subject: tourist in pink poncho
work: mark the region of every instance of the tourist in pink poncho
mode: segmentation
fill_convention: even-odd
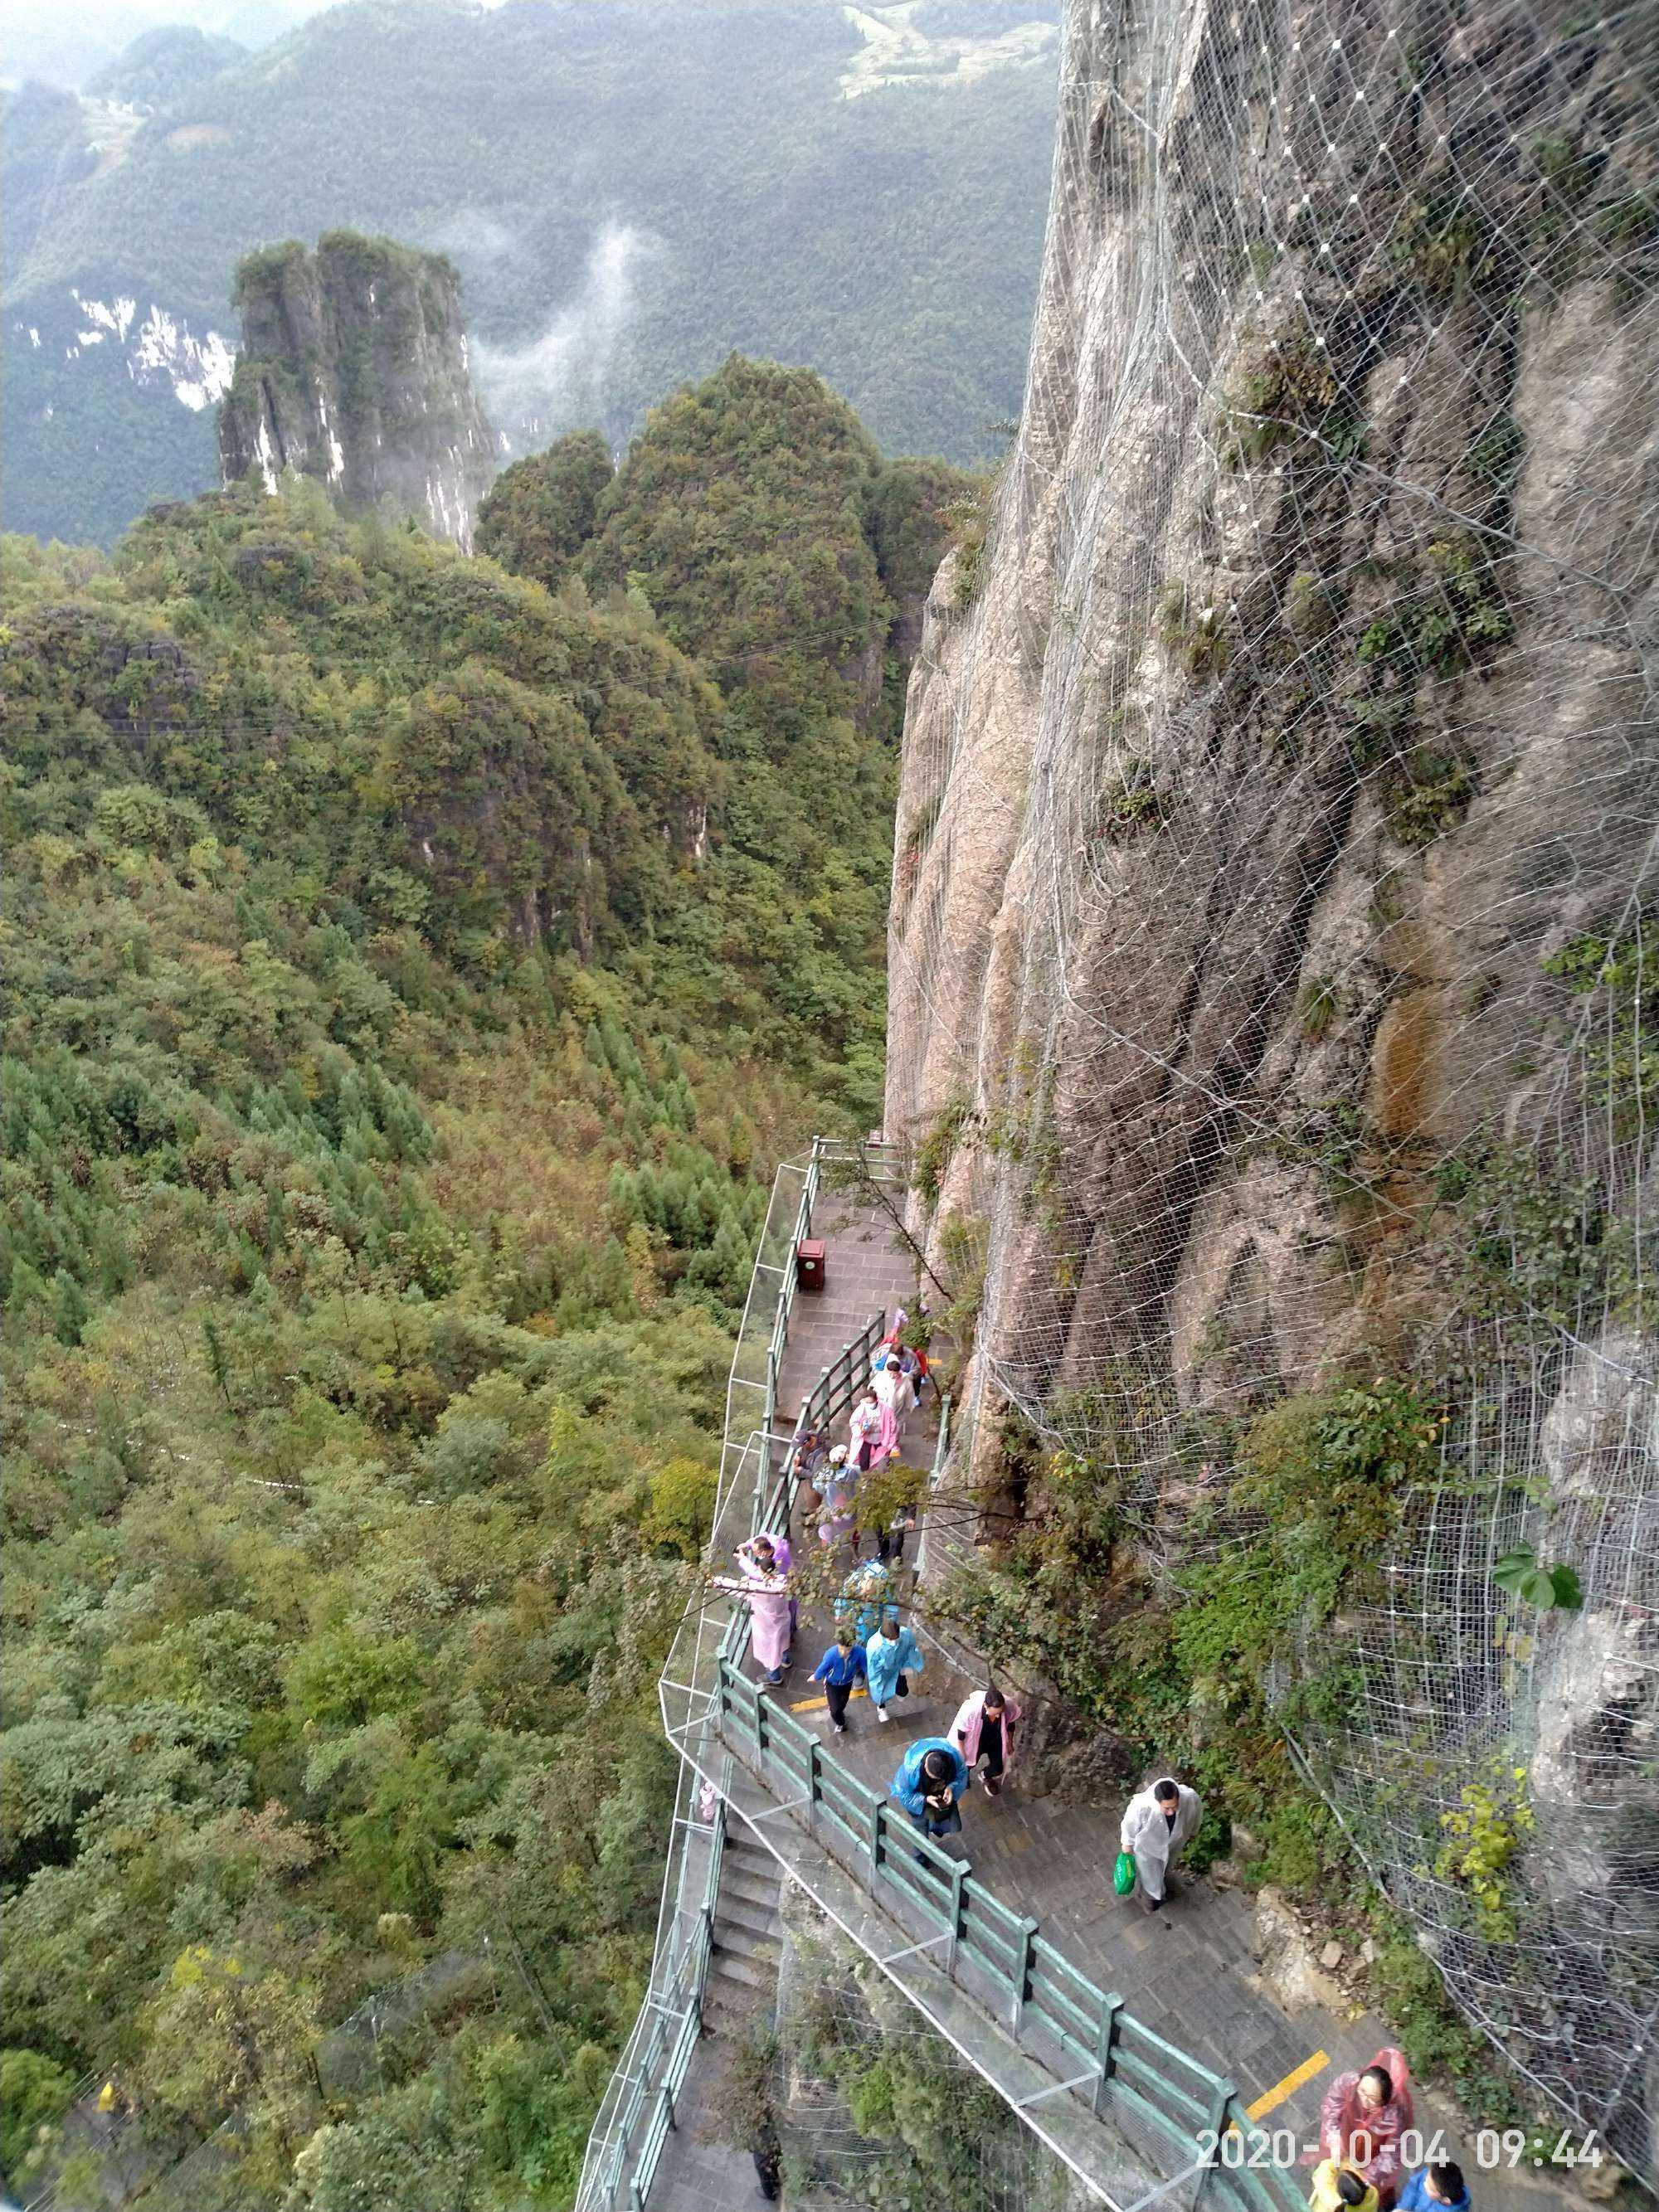
[[[791,1662],[791,1607],[787,1577],[779,1573],[763,1574],[752,1566],[740,1577],[715,1577],[712,1587],[746,1597],[750,1611],[753,1653],[757,1662],[766,1672],[769,1684],[781,1683],[785,1670]]]
[[[897,1447],[897,1424],[890,1407],[882,1407],[874,1388],[869,1388],[854,1406],[849,1421],[849,1452],[854,1464],[862,1472],[887,1457]]]
[[[1016,1726],[1021,1717],[1020,1706],[994,1686],[971,1693],[958,1708],[951,1726],[951,1739],[957,1747],[971,1777],[982,1757],[985,1769],[981,1780],[988,1796],[999,1794],[1012,1762]]]
[[[1401,2182],[1401,2135],[1414,2128],[1414,2113],[1407,2061],[1396,2047],[1381,2049],[1368,2069],[1339,2075],[1326,2094],[1321,2107],[1320,2139],[1325,2155],[1349,2166],[1376,2190],[1381,2212],[1390,2212]]]
[[[793,1549],[787,1532],[781,1531],[774,1534],[758,1533],[738,1546],[736,1555],[739,1566],[746,1572],[763,1577],[774,1575],[789,1576],[793,1563]],[[799,1599],[792,1594],[789,1600],[789,1641],[792,1649],[799,1627]]]

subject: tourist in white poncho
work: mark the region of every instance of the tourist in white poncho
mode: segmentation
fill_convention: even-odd
[[[1142,1910],[1155,1913],[1165,1901],[1169,1873],[1204,1817],[1202,1802],[1196,1791],[1166,1777],[1133,1796],[1122,1818],[1120,1849],[1134,1856]]]
[[[879,1407],[890,1413],[893,1422],[893,1443],[896,1447],[904,1416],[913,1408],[914,1392],[908,1377],[901,1368],[896,1351],[878,1354],[872,1372],[872,1382]]]

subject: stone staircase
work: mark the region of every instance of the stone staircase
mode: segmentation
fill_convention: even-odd
[[[731,2032],[745,2025],[757,2010],[770,2008],[775,1999],[781,1942],[779,1912],[781,1875],[777,1859],[733,1822],[728,1832],[714,1923],[710,1974],[704,2001],[705,2024],[715,2032]]]

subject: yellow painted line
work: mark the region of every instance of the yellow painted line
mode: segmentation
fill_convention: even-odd
[[[796,1712],[822,1710],[827,1710],[827,1698],[822,1695],[792,1703],[790,1711]],[[854,1686],[851,1694],[853,1698],[866,1697],[868,1692],[861,1686]]]
[[[1327,2068],[1331,2063],[1328,2053],[1321,2049],[1248,2106],[1247,2115],[1251,2120],[1259,2120],[1287,2100],[1308,2081]]]

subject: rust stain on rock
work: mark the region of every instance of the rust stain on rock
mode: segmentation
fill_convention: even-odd
[[[1434,1122],[1443,1089],[1440,1054],[1443,1023],[1440,990],[1435,984],[1422,984],[1403,994],[1389,1006],[1379,1024],[1373,1048],[1371,1121],[1380,1137],[1395,1141],[1425,1133]]]

